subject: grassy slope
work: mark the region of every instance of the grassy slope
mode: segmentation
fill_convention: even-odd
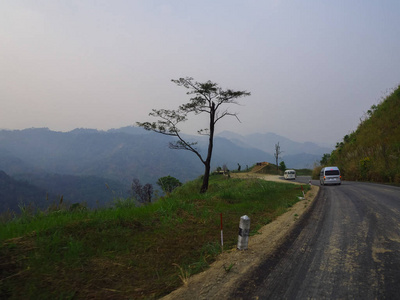
[[[332,152],[329,164],[338,166],[341,170],[345,180],[358,180],[393,183],[400,184],[400,85],[397,89],[379,104],[373,107],[367,112],[366,117],[359,125],[356,131],[344,137],[342,142],[337,144],[336,149]],[[318,176],[318,170],[316,170],[313,175]]]
[[[220,252],[220,212],[224,216],[224,249],[230,249],[236,246],[240,216],[246,214],[250,216],[253,235],[259,228],[284,212],[297,201],[300,191],[298,187],[292,184],[269,182],[254,179],[250,180],[229,179],[223,176],[212,176],[209,191],[205,194],[197,193],[201,184],[200,180],[190,182],[179,188],[170,195],[151,205],[136,208],[131,201],[119,201],[115,208],[90,211],[85,210],[70,212],[61,210],[45,214],[31,215],[27,214],[19,219],[0,225],[0,298],[22,299],[39,298],[43,299],[98,298],[120,299],[131,298],[157,298],[170,292],[182,284],[186,277],[206,269]]]

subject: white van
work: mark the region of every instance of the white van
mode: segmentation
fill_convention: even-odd
[[[296,179],[296,171],[294,170],[286,170],[284,173],[284,179]]]
[[[331,184],[340,185],[341,183],[341,178],[340,171],[338,167],[333,166],[331,167],[325,167],[321,169],[320,174],[320,184],[322,185]]]

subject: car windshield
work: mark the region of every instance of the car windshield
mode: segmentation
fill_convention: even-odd
[[[325,173],[326,176],[338,175],[340,174],[339,171],[340,170],[326,170]]]

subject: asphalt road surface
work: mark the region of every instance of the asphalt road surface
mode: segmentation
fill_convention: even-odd
[[[341,186],[322,186],[312,208],[301,220],[300,225],[290,235],[285,243],[233,292],[230,298],[235,299],[400,299],[400,188],[391,186],[343,181]],[[297,179],[307,183],[309,178],[301,178]],[[318,180],[311,183],[320,185]]]

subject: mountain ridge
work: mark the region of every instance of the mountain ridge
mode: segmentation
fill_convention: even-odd
[[[137,178],[143,183],[155,184],[158,178],[170,175],[183,182],[190,181],[204,173],[204,166],[197,157],[188,151],[169,149],[168,145],[175,139],[169,136],[146,131],[137,127],[130,126],[106,131],[78,128],[68,132],[53,131],[47,128],[33,128],[22,130],[0,130],[0,170],[17,179],[22,179],[28,182],[56,195],[68,195],[70,202],[83,202],[90,198],[91,206],[95,200],[92,195],[81,193],[80,190],[68,193],[67,185],[73,182],[84,190],[84,184],[92,184],[105,193],[109,192],[104,189],[106,182],[114,182],[117,195],[125,195],[130,188],[133,179]],[[273,156],[273,148],[266,150],[265,135],[241,136],[237,139],[229,139],[219,134],[215,136],[212,163],[212,170],[225,165],[232,170],[237,169],[240,164],[242,171],[260,161],[276,162]],[[323,153],[319,155],[297,151],[288,151],[281,146],[283,153],[282,158],[288,168],[312,168],[314,162],[320,159]],[[203,154],[207,152],[208,139],[202,136],[198,137],[184,135],[192,141],[198,141],[197,148]],[[294,142],[290,144],[289,139],[281,139],[277,134],[275,143],[282,141],[282,145],[289,144],[293,148],[299,145]],[[106,203],[107,199],[100,196],[102,203]],[[112,201],[113,196],[109,193],[108,201]],[[271,138],[269,144],[273,143]]]
[[[291,140],[287,138],[274,133],[269,132],[265,133],[255,133],[246,135],[242,135],[234,133],[230,131],[223,131],[216,135],[220,137],[224,137],[233,141],[239,145],[256,148],[265,151],[267,149],[273,153],[275,148],[275,144],[279,143],[282,149],[285,149],[283,155],[287,154],[291,155],[303,153],[317,155],[321,155],[321,156],[325,153],[329,153],[332,149],[324,146],[320,146],[315,143],[307,141],[302,143]]]

